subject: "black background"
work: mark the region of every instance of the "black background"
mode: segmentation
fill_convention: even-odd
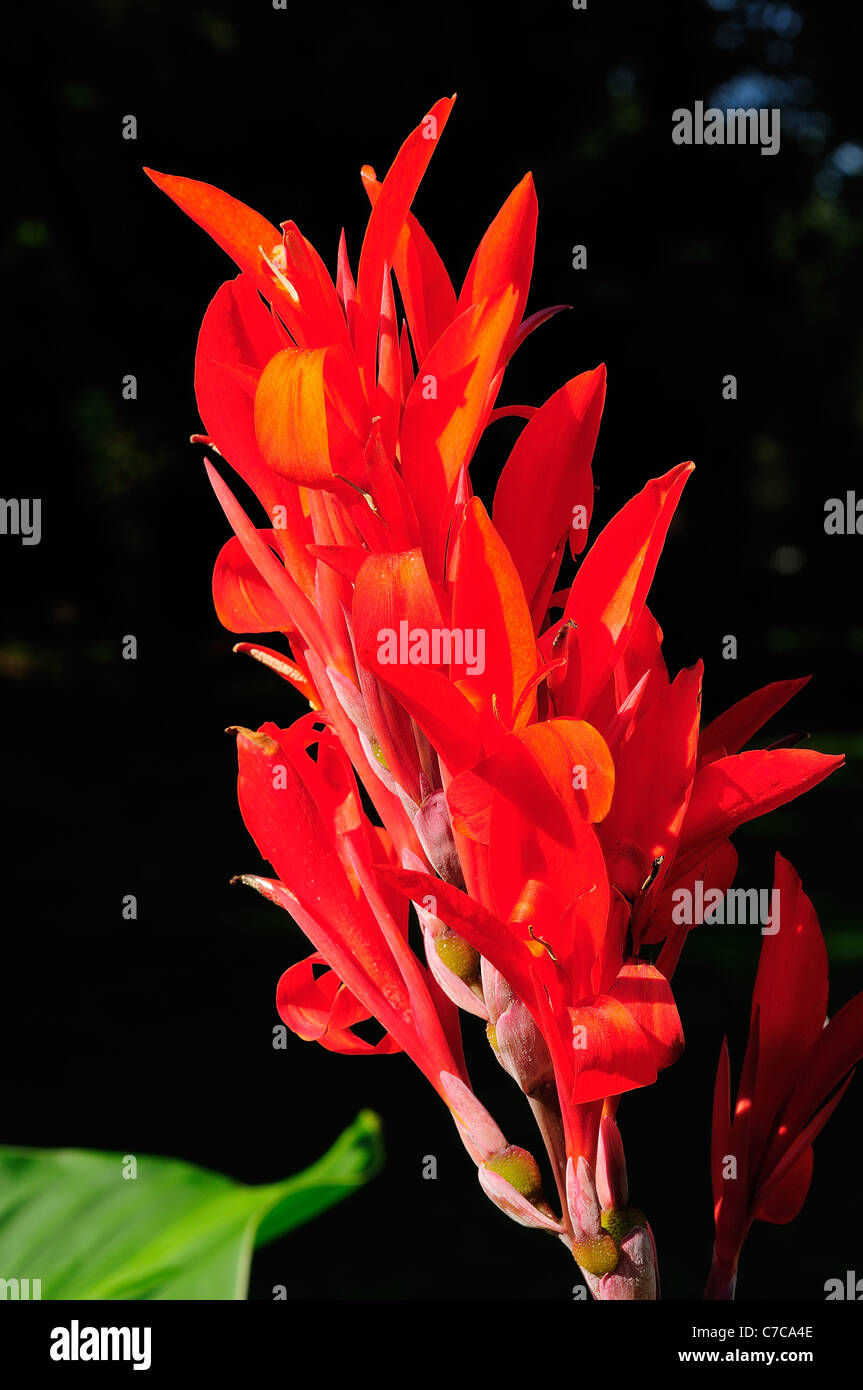
[[[511,368],[501,400],[539,402],[576,372],[606,361],[610,388],[595,462],[598,527],[649,478],[690,457],[696,462],[651,595],[672,670],[704,657],[706,718],[765,681],[812,672],[816,679],[777,721],[773,736],[805,728],[818,749],[847,752],[849,766],[803,800],[738,833],[739,884],[769,886],[775,847],[791,858],[816,904],[831,952],[833,1009],[863,985],[859,911],[861,619],[858,611],[861,537],[824,535],[824,500],[860,489],[862,180],[846,147],[859,137],[859,63],[845,4],[599,4],[577,13],[567,3],[375,5],[213,0],[209,5],[87,0],[37,9],[9,33],[8,76],[22,79],[3,152],[12,218],[2,249],[12,366],[6,373],[4,496],[42,497],[42,544],[1,537],[4,803],[3,1140],[177,1155],[251,1182],[280,1178],[315,1158],[363,1105],[384,1120],[389,1162],[371,1188],[255,1258],[251,1297],[285,1284],[290,1298],[569,1298],[578,1275],[562,1247],[511,1224],[484,1199],[445,1110],[407,1059],[343,1059],[292,1038],[285,1053],[271,1048],[276,978],[305,948],[288,919],[227,879],[260,866],[236,809],[231,723],[287,722],[302,709],[285,684],[238,655],[211,610],[210,569],[228,530],[188,436],[199,427],[191,380],[199,319],[232,264],[141,173],[142,164],[216,183],[277,222],[293,216],[333,269],[341,226],[355,264],[368,207],[358,169],[370,161],[382,177],[401,141],[439,95],[460,95],[415,207],[458,282],[487,223],[528,167],[535,173],[541,213],[531,308],[566,301],[574,306],[531,338]],[[666,1298],[699,1297],[708,1271],[712,1226],[708,1168],[710,1097],[723,1031],[740,1065],[759,938],[749,929],[702,929],[690,938],[675,985],[689,1048],[656,1087],[625,1099],[620,1112],[634,1195],[655,1226]],[[817,1145],[814,1185],[803,1215],[788,1228],[757,1226],[745,1249],[740,1297],[822,1298],[824,1281],[854,1266],[860,1217],[858,1079]],[[783,106],[781,152],[673,146],[670,113],[746,77],[766,99],[728,103]],[[513,1141],[534,1145],[528,1113],[466,1019],[474,1083]],[[515,433],[510,421],[491,427],[477,465],[482,489],[502,464]],[[722,400],[724,374],[738,376],[739,400]],[[138,921],[122,920],[121,898],[138,896]],[[138,661],[120,659],[125,634],[138,637]],[[138,400],[121,399],[124,374],[137,375]],[[573,245],[587,246],[588,270],[571,269]],[[438,1157],[438,1180],[422,1180],[423,1156]],[[738,660],[722,660],[724,635],[738,637]],[[126,114],[138,118],[137,141],[121,138]]]

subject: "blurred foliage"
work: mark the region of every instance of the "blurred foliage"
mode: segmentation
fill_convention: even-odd
[[[39,1279],[42,1300],[238,1300],[246,1298],[253,1250],[303,1225],[344,1200],[378,1173],[383,1157],[378,1117],[364,1110],[314,1165],[284,1181],[254,1186],[238,1184],[220,1174],[165,1158],[65,1150],[35,1150],[0,1146],[0,1269],[33,1272],[20,1278]]]

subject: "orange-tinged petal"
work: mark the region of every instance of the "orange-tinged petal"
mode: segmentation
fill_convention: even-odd
[[[409,392],[403,414],[401,432],[401,471],[415,504],[431,572],[435,578],[443,574],[443,560],[454,495],[460,471],[468,465],[495,401],[490,391],[517,307],[517,296],[509,286],[496,296],[468,309],[453,321],[429,353]]]
[[[310,351],[283,349],[272,358],[262,374],[255,396],[254,413],[256,439],[265,461],[273,470],[294,482],[312,488],[333,487],[337,474],[345,478],[354,469],[358,452],[363,447],[367,431],[358,379],[349,359],[339,348],[321,348]]]
[[[215,242],[233,259],[240,269],[251,276],[257,289],[277,308],[292,333],[305,346],[306,340],[302,330],[303,317],[297,310],[298,294],[278,277],[264,259],[262,252],[271,259],[282,240],[281,232],[259,214],[224,192],[206,183],[186,178],[164,174],[145,168],[147,176],[212,237]]]
[[[573,803],[585,819],[595,822],[603,820],[611,807],[615,782],[615,766],[605,741],[596,729],[586,722],[563,717],[536,723],[520,731],[518,736],[540,764],[547,778],[565,804]]]
[[[231,537],[222,548],[217,559],[213,576],[213,597],[218,619],[230,631],[240,633],[285,631],[293,626],[290,614],[272,592],[252,563],[238,537]],[[273,546],[273,531],[261,530],[258,534],[265,543]]]
[[[468,270],[458,301],[458,312],[498,292],[510,283],[518,294],[520,319],[526,303],[533,265],[538,209],[532,175],[528,172],[512,192],[484,235]]]

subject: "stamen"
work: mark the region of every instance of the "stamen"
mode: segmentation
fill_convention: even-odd
[[[641,886],[640,892],[645,893],[652,885],[657,877],[665,857],[661,855],[654,859],[650,873]]]
[[[334,476],[339,480],[345,483],[359,493],[367,503],[370,509],[375,515],[379,515],[378,509],[371,494],[366,491],[356,483],[343,475],[337,473]]]
[[[528,927],[529,936],[533,942],[543,948],[548,954],[553,962],[557,965],[557,959],[552,950],[546,941],[536,935],[532,923]]]

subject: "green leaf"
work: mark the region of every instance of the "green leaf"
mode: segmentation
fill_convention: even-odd
[[[379,1119],[365,1110],[316,1164],[283,1182],[259,1186],[241,1185],[226,1177],[180,1161],[153,1157],[137,1157],[137,1177],[128,1179],[128,1156],[80,1150],[41,1150],[0,1146],[0,1280],[40,1279],[43,1300],[233,1300],[246,1298],[252,1251],[339,1202],[379,1171],[382,1155]]]

